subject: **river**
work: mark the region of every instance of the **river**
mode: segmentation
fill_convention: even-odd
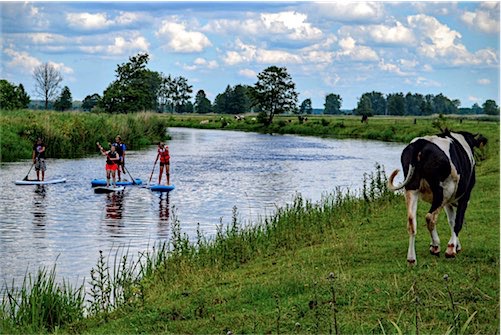
[[[233,206],[237,207],[239,220],[244,224],[256,223],[264,216],[272,214],[276,208],[292,202],[297,193],[314,202],[337,188],[355,190],[362,188],[364,173],[374,172],[376,162],[385,167],[387,173],[400,165],[400,153],[405,145],[372,141],[325,139],[313,137],[280,136],[230,131],[168,128],[173,140],[168,141],[171,157],[171,182],[177,187],[170,195],[154,193],[144,187],[132,186],[117,194],[94,194],[90,184],[91,179],[104,177],[104,158],[97,154],[81,159],[47,159],[46,179],[65,177],[66,183],[43,186],[16,186],[13,181],[23,179],[32,161],[0,164],[0,281],[21,284],[26,273],[35,273],[41,267],[51,268],[56,264],[57,276],[75,284],[89,279],[91,268],[96,265],[100,249],[106,256],[118,248],[127,247],[131,256],[152,247],[156,242],[168,240],[171,233],[170,224],[173,218],[179,220],[182,231],[195,241],[198,225],[205,236],[213,236],[220,222],[226,225],[231,222]],[[148,182],[156,155],[156,145],[141,151],[127,151],[126,166],[132,177]],[[153,178],[153,183],[158,177],[158,163]],[[29,178],[36,177],[33,169]]]

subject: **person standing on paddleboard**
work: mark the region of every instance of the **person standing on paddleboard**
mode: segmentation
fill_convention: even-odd
[[[120,158],[118,162],[117,161],[118,167],[117,171],[118,173],[118,181],[121,181],[121,173],[125,174],[126,173],[124,163],[125,165],[125,162],[124,158],[125,158],[126,147],[125,143],[123,143],[120,135],[117,135],[113,144],[116,148],[116,152],[117,152]]]
[[[46,147],[41,138],[37,138],[37,140],[34,145],[33,148],[32,158],[33,160],[33,164],[35,164],[35,169],[37,177],[37,180],[40,181],[40,170],[42,173],[42,177],[41,181],[44,181],[45,174],[46,168],[45,157],[45,153]]]
[[[160,158],[160,168],[159,179],[158,184],[161,185],[161,181],[163,172],[165,167],[165,169],[167,184],[165,185],[170,185],[170,156],[168,146],[167,146],[162,142],[161,141],[158,145],[157,157],[156,158],[155,165],[157,160]]]
[[[103,147],[97,141],[97,145],[100,150],[102,154],[102,155],[107,157],[106,164],[106,183],[107,183],[106,187],[110,187],[110,178],[111,176],[113,182],[113,186],[116,187],[116,172],[119,168],[118,164],[117,164],[120,159],[120,158],[118,154],[114,145],[111,145],[111,146],[109,151],[105,151]]]

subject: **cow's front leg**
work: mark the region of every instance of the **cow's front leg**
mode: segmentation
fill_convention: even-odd
[[[427,213],[426,217],[427,227],[431,235],[430,252],[432,255],[439,256],[440,254],[440,241],[436,227],[436,224],[439,212],[440,212],[440,208],[431,213]]]
[[[416,265],[415,241],[415,237],[417,232],[417,222],[416,215],[417,211],[418,193],[416,190],[407,190],[405,194],[406,199],[407,213],[407,220],[408,218],[407,228],[409,235],[409,244],[407,256],[407,260],[409,265]]]
[[[455,257],[457,253],[461,248],[458,237],[455,231],[456,212],[456,208],[454,206],[450,205],[446,205],[445,208],[447,214],[449,225],[451,229],[451,237],[448,243],[447,252],[446,250],[445,257],[448,258],[453,258]]]

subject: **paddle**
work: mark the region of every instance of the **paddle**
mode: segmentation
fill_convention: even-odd
[[[154,165],[149,179],[148,184],[152,183],[151,182],[155,167],[158,160],[157,158],[154,163]]]
[[[27,174],[24,178],[23,180],[28,180],[29,173],[30,173],[33,167],[36,163],[37,158],[38,160],[39,153],[37,153],[35,160],[31,166]]]
[[[135,180],[131,175],[127,168],[126,168],[124,164],[123,167],[128,174],[132,180],[132,182],[134,185],[138,185],[137,184]]]

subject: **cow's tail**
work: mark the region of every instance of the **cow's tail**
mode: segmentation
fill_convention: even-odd
[[[387,184],[388,188],[392,191],[396,191],[401,189],[407,185],[411,179],[413,175],[414,171],[414,166],[410,164],[409,166],[409,170],[407,176],[404,181],[400,184],[395,186],[393,183],[394,179],[399,172],[400,170],[398,169],[394,170],[390,176]]]

